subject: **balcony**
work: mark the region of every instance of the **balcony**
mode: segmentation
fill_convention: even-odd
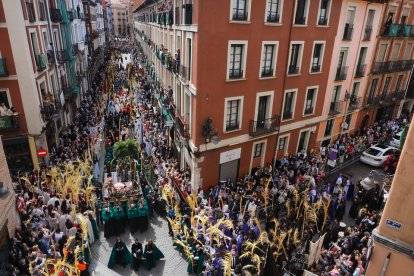
[[[370,41],[371,39],[372,30],[372,26],[366,26],[364,30],[364,34],[363,39],[365,41]]]
[[[57,115],[57,110],[54,104],[48,104],[41,107],[40,112],[43,120],[46,121],[50,120],[53,116]]]
[[[66,50],[60,50],[62,51],[57,51],[56,53],[57,55],[57,59],[60,64],[62,64],[67,61],[69,60],[69,56]]]
[[[393,99],[396,100],[402,100],[404,99],[406,94],[406,90],[398,90],[394,92],[393,95]]]
[[[37,53],[36,58],[37,71],[40,72],[46,69],[47,65],[47,61],[46,54],[38,54]]]
[[[270,23],[279,23],[280,21],[280,15],[278,14],[268,14],[267,17],[267,22]]]
[[[0,131],[5,130],[18,130],[19,128],[19,116],[17,115],[13,116],[0,116]]]
[[[380,74],[388,72],[389,62],[375,62],[373,67],[372,69],[372,73],[375,74]]]
[[[335,74],[335,79],[336,81],[341,80],[345,80],[347,76],[348,66],[344,66],[337,68],[336,75]]]
[[[290,75],[294,75],[299,74],[299,67],[295,65],[290,65],[288,68],[288,74]]]
[[[394,61],[376,62],[373,67],[372,72],[374,74],[379,74],[397,72],[406,71],[410,71],[412,68],[414,64],[414,60],[400,60],[398,61]]]
[[[360,109],[361,105],[361,97],[359,97],[351,96],[349,102],[348,110],[350,111],[354,111],[355,110]]]
[[[5,58],[0,58],[0,77],[7,77],[9,75],[8,72]]]
[[[50,11],[51,21],[55,23],[57,23],[62,22],[63,18],[60,10],[58,9],[51,8]]]
[[[335,101],[337,102],[332,102],[330,103],[329,114],[330,115],[334,116],[342,113],[343,111],[343,102],[345,101]]]
[[[72,21],[76,18],[75,17],[72,11],[67,11],[67,14],[70,21]]]
[[[234,10],[232,16],[232,20],[235,21],[247,21],[248,15],[247,11],[243,10]]]
[[[55,64],[56,61],[53,51],[49,51],[47,54],[47,59],[49,64]]]
[[[34,22],[36,21],[34,9],[34,5],[35,4],[26,2],[26,9],[29,22],[33,23]]]
[[[280,116],[274,116],[273,118],[269,118],[262,121],[258,121],[250,120],[249,129],[249,135],[252,137],[256,137],[268,134],[277,131],[279,131],[280,127]]]
[[[73,96],[74,92],[73,94],[74,87],[71,85],[64,85],[62,88],[64,96],[67,101],[69,99]]]
[[[352,40],[353,30],[353,24],[346,23],[345,26],[343,36],[343,40]]]
[[[318,25],[322,26],[326,26],[327,24],[328,19],[327,18],[326,16],[320,16],[318,20]]]
[[[229,72],[229,79],[238,79],[243,78],[243,70],[239,69],[230,69]]]
[[[78,54],[79,52],[79,48],[78,43],[76,43],[72,45],[72,51],[74,55]]]
[[[189,68],[184,65],[180,64],[179,67],[179,74],[184,80],[188,81],[189,79]]]
[[[178,117],[175,117],[175,126],[178,133],[184,138],[189,138],[189,136],[188,125],[184,122],[183,118],[179,118],[182,116]]]
[[[357,65],[356,71],[355,73],[355,77],[364,77],[366,68],[366,64],[361,64]]]
[[[266,69],[262,69],[261,76],[262,77],[272,77],[274,72],[274,70],[270,68],[264,68]]]
[[[311,68],[311,72],[314,73],[320,72],[321,71],[321,67],[320,64],[312,64]]]

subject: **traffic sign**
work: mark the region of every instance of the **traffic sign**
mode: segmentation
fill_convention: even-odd
[[[46,157],[48,153],[47,150],[46,150],[42,148],[38,150],[37,151],[37,156],[41,158],[42,158]]]

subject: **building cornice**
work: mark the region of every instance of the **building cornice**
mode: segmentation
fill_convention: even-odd
[[[414,259],[414,247],[404,244],[398,242],[380,234],[377,229],[374,229],[372,233],[372,237],[374,241],[375,242],[383,245],[386,247],[390,248],[403,254],[408,256],[409,257]]]

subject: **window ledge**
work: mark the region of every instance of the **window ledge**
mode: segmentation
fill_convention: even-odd
[[[268,22],[263,23],[267,26],[283,26],[283,24],[281,23],[276,23]]]
[[[287,74],[287,77],[296,77],[301,75],[301,73],[296,73],[298,74]]]
[[[263,80],[276,79],[276,76],[272,76],[268,77],[259,77],[259,80]]]
[[[249,24],[252,22],[245,20],[247,21],[240,21],[234,20],[230,20],[229,23],[232,24]]]
[[[308,24],[293,24],[293,27],[297,27],[301,28],[308,27]]]
[[[321,28],[328,28],[331,26],[327,25],[316,25],[316,27]]]
[[[283,119],[280,121],[284,123],[285,122],[293,121],[294,119],[295,118],[290,118],[288,119]]]
[[[232,82],[243,81],[247,79],[245,78],[240,78],[238,79],[226,79],[226,82]]]
[[[311,75],[315,75],[322,74],[322,71],[315,72],[311,72],[310,70],[309,74]]]
[[[228,134],[240,131],[242,130],[242,128],[238,128],[240,129],[228,130],[229,131],[224,130],[223,133],[224,134]]]
[[[315,112],[308,114],[303,114],[302,117],[309,117],[315,115]]]

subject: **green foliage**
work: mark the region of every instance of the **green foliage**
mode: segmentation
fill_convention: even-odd
[[[137,158],[139,154],[139,144],[137,140],[129,139],[125,140],[127,141],[119,141],[115,144],[113,148],[113,152],[114,158],[119,159],[127,158],[128,157],[132,159],[137,159]]]

